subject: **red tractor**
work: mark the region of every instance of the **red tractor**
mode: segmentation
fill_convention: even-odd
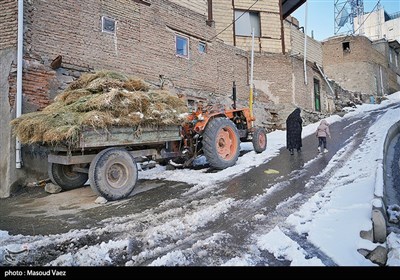
[[[256,127],[252,125],[255,118],[251,116],[250,108],[228,110],[222,109],[215,109],[211,106],[204,107],[200,105],[196,111],[189,115],[188,120],[183,126],[182,132],[183,144],[181,148],[181,154],[185,156],[186,160],[184,166],[190,165],[195,158],[199,155],[204,155],[211,167],[218,169],[223,169],[234,165],[238,158],[240,150],[240,143],[252,141],[255,152],[260,153],[266,149],[267,143],[266,132],[264,128]]]

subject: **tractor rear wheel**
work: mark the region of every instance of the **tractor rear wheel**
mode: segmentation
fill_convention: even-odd
[[[73,171],[73,165],[66,165],[54,163],[48,163],[48,174],[52,182],[53,183],[60,186],[64,190],[71,190],[83,186],[87,182],[88,178],[88,173],[82,173]]]
[[[267,145],[267,141],[266,132],[264,128],[256,127],[253,133],[252,141],[255,153],[261,153],[266,149]]]
[[[215,118],[210,121],[205,129],[203,136],[203,148],[204,154],[207,160],[211,166],[217,169],[223,169],[235,165],[239,155],[240,147],[240,141],[238,131],[236,127],[232,121],[228,119],[224,118]]]
[[[126,198],[133,190],[138,179],[138,169],[135,160],[129,152],[123,149],[115,148],[108,148],[97,154],[90,164],[89,175],[90,186],[94,192],[102,196],[108,200],[116,200]]]

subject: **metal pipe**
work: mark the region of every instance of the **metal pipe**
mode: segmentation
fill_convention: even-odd
[[[213,15],[213,7],[212,0],[208,0],[207,3],[208,1],[208,14],[207,25],[211,27],[211,25],[212,27],[214,22]]]
[[[382,68],[383,67],[379,66],[380,70],[380,76],[381,84],[381,88],[382,96],[386,95],[385,94],[383,80]]]
[[[307,67],[306,69],[307,63],[306,65],[307,57],[307,27],[308,5],[308,1],[306,1],[305,12],[305,19],[304,36],[304,63],[304,81],[306,86],[308,84],[307,79],[308,81],[307,74]]]
[[[317,67],[319,71],[323,77],[330,90],[333,96],[334,95],[335,95],[334,91],[329,82],[326,76],[319,65],[316,62],[315,64]]]
[[[20,117],[22,113],[22,82],[23,60],[23,8],[24,8],[23,4],[23,0],[18,0],[18,23],[17,56],[17,85],[16,102],[16,118]],[[16,168],[18,169],[22,167],[21,146],[20,141],[16,137]]]
[[[233,103],[232,108],[235,109],[237,108],[236,105],[237,98],[236,85],[235,81],[233,81],[232,93],[232,97]]]
[[[255,31],[253,27],[252,34],[252,40],[251,59],[251,65],[250,84],[250,90],[249,103],[250,113],[250,117],[253,118],[253,77],[254,59],[254,33]],[[251,127],[253,127],[253,120],[251,123]]]

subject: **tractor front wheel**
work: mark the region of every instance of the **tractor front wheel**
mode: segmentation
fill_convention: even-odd
[[[266,132],[264,128],[256,127],[253,133],[252,141],[255,153],[261,153],[266,149],[267,145],[267,139]]]
[[[224,169],[231,166],[235,165],[239,155],[240,147],[240,141],[237,128],[232,121],[226,118],[215,118],[210,121],[205,129],[203,136],[203,146],[204,154],[207,160],[211,166],[217,169]]]

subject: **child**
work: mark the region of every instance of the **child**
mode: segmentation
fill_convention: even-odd
[[[330,139],[331,137],[328,122],[326,120],[322,120],[319,125],[316,131],[316,137],[318,137],[319,143],[318,147],[318,151],[321,152],[323,148],[323,152],[326,153],[328,152],[326,143],[327,145],[326,139],[328,135]]]

